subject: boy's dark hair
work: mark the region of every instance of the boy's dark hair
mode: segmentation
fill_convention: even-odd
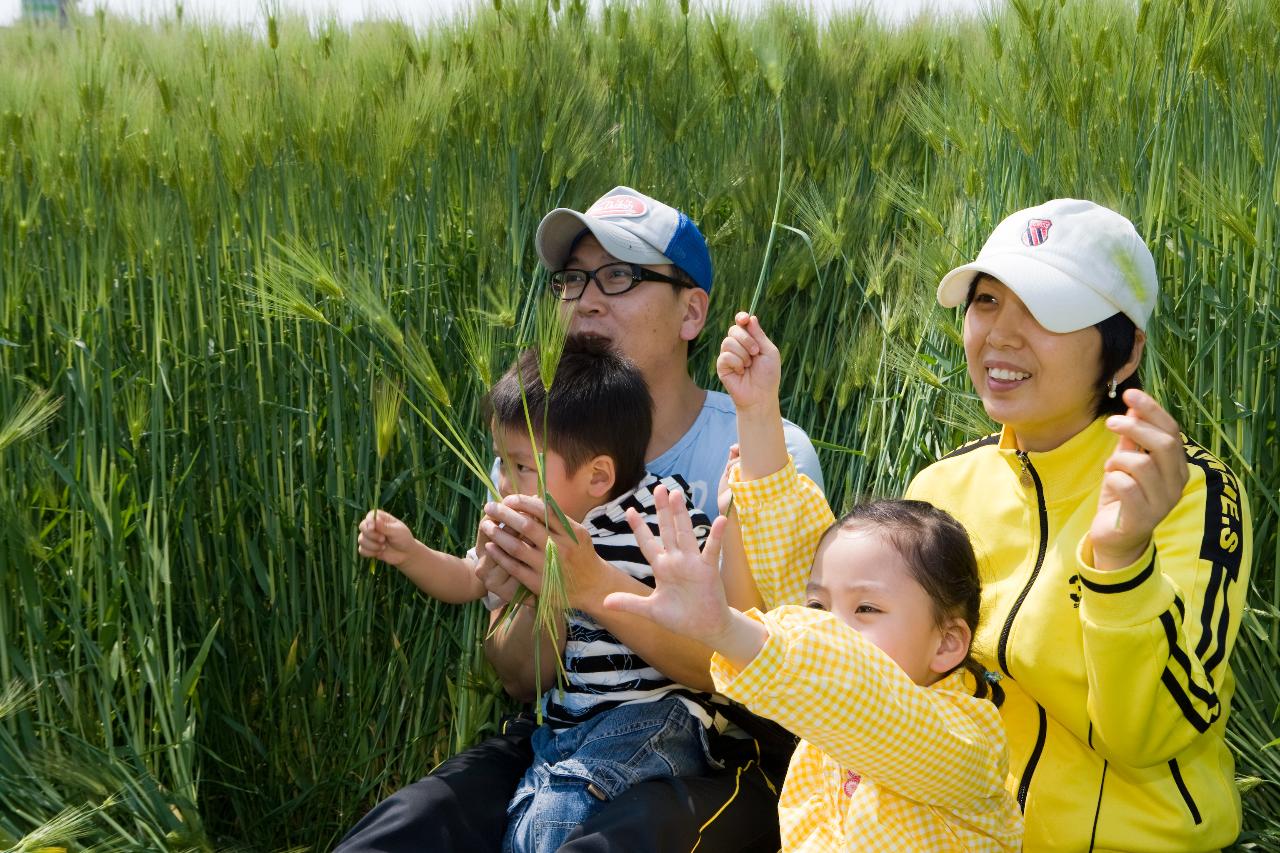
[[[570,474],[590,459],[603,453],[615,462],[615,481],[609,501],[635,488],[645,476],[645,456],[652,428],[652,400],[642,375],[632,363],[599,338],[570,336],[566,342],[549,391],[544,390],[539,373],[539,354],[536,348],[527,349],[489,391],[482,404],[485,417],[496,425],[526,432],[531,422],[539,444],[561,456]]]
[[[935,622],[941,627],[946,620],[957,616],[963,619],[975,636],[979,625],[981,598],[981,586],[976,557],[968,534],[964,527],[950,514],[924,501],[901,499],[883,499],[859,503],[828,529],[824,536],[835,530],[871,529],[887,537],[909,568],[913,578],[927,593],[933,605]],[[955,669],[966,668],[976,680],[975,696],[984,697],[989,693],[985,668],[967,652],[965,658]]]
[[[1136,338],[1137,325],[1125,314],[1117,313],[1093,325],[1101,335],[1102,353],[1099,378],[1097,384],[1098,396],[1094,412],[1094,418],[1113,414],[1125,414],[1127,407],[1122,398],[1125,390],[1132,388],[1143,389],[1138,367],[1126,380],[1117,384],[1115,398],[1109,396],[1111,380],[1131,356]],[[966,312],[972,301],[979,282],[986,274],[977,274],[970,285],[965,304]]]

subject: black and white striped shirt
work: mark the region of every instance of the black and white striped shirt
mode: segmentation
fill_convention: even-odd
[[[563,690],[553,688],[542,697],[544,718],[554,728],[565,728],[582,722],[602,712],[624,704],[652,702],[676,693],[695,717],[712,726],[711,695],[689,689],[665,677],[585,613],[573,609],[567,613],[567,635],[563,661],[567,680]],[[702,545],[711,530],[707,516],[691,502],[689,485],[678,475],[661,478],[648,474],[634,490],[588,513],[583,523],[590,534],[597,553],[609,563],[651,587],[655,585],[652,573],[625,518],[626,509],[633,508],[643,517],[654,535],[659,533],[652,489],[661,484],[684,493],[697,540]]]

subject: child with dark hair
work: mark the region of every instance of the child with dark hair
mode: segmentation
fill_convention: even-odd
[[[983,670],[969,657],[972,638],[978,627],[981,590],[975,553],[965,529],[947,513],[919,500],[882,500],[859,505],[837,522],[815,484],[797,472],[785,448],[777,405],[779,354],[752,319],[734,326],[722,347],[717,370],[737,404],[741,457],[728,476],[745,554],[768,612],[734,610],[727,602],[716,565],[725,521],[717,520],[701,554],[679,494],[658,493],[660,541],[631,516],[641,548],[655,572],[656,590],[647,598],[614,592],[605,606],[646,617],[715,650],[710,669],[718,691],[797,733],[802,739],[792,759],[778,804],[783,850],[891,849],[1011,851],[1020,848],[1023,826],[1017,803],[1006,788],[1008,749],[999,710],[987,699]]]
[[[569,611],[556,632],[555,642],[566,676],[563,689],[547,689],[541,700],[545,723],[532,734],[533,760],[510,801],[504,851],[554,851],[577,824],[634,784],[651,778],[698,775],[712,767],[707,740],[716,719],[710,696],[669,680],[583,612]],[[567,517],[584,524],[598,552],[617,568],[650,585],[653,577],[626,520],[629,514],[655,522],[655,490],[676,489],[687,495],[689,486],[678,476],[659,478],[646,473],[644,456],[652,426],[652,402],[643,378],[631,363],[597,340],[569,338],[548,391],[541,383],[537,350],[526,350],[489,392],[484,402],[499,459],[498,490],[503,494],[538,494],[538,453],[542,452],[546,491]],[[416,539],[401,521],[378,509],[361,523],[360,554],[394,564],[428,594],[455,603],[485,598],[485,588],[475,574],[476,552],[449,563]],[[705,515],[690,503],[691,535],[702,542],[710,528]]]

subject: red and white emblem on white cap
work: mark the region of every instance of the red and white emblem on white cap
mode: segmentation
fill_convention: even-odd
[[[851,771],[847,771],[846,776],[842,787],[844,795],[848,797],[852,797],[857,788],[860,783],[861,779],[860,775]]]
[[[633,196],[620,194],[606,197],[599,200],[587,211],[586,215],[599,218],[612,217],[639,217],[645,215],[648,209],[644,201]]]
[[[1052,221],[1047,219],[1030,219],[1022,236],[1022,242],[1029,247],[1033,247],[1038,246],[1047,241],[1050,228],[1052,227]]]

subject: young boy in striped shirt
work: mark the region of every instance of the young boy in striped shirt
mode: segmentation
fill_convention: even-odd
[[[638,782],[657,777],[699,775],[710,769],[708,739],[715,718],[710,696],[667,679],[583,612],[568,611],[554,639],[566,676],[563,691],[552,686],[541,699],[545,723],[532,735],[533,760],[510,801],[504,851],[552,851],[596,809]],[[595,340],[569,339],[549,391],[543,391],[536,350],[527,350],[487,394],[486,405],[500,466],[497,485],[501,494],[538,494],[537,452],[543,450],[545,489],[567,517],[584,524],[598,553],[614,566],[652,587],[653,575],[625,518],[631,509],[657,530],[654,490],[660,486],[690,493],[680,476],[659,478],[645,472],[644,457],[651,429],[652,403],[643,378],[631,363]],[[360,553],[395,565],[427,593],[454,603],[484,598],[485,588],[475,575],[476,553],[441,568],[440,557],[418,541],[401,521],[378,509],[361,522]],[[710,528],[708,518],[690,502],[693,534],[702,542]],[[553,682],[554,659],[550,668],[543,664],[544,684]],[[536,446],[526,425],[531,420],[539,434]]]

